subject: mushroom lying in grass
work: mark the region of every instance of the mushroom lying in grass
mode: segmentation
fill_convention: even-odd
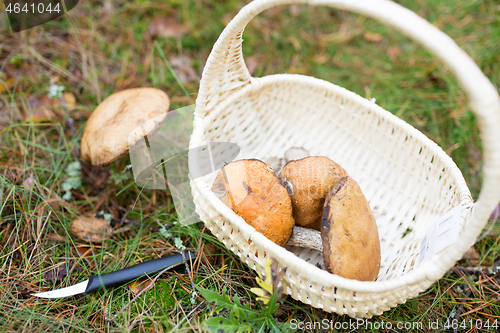
[[[294,218],[297,225],[320,230],[322,212],[325,199],[331,189],[342,177],[347,176],[347,172],[339,165],[327,157],[319,156],[312,156],[288,162],[279,175],[281,182],[285,185],[292,200]]]
[[[87,121],[81,143],[81,158],[96,166],[103,166],[112,163],[127,154],[130,145],[138,141],[155,130],[165,120],[170,104],[169,98],[163,91],[153,88],[136,88],[125,90],[112,94],[97,107]],[[135,138],[129,137],[138,126],[143,126],[141,133]],[[156,121],[151,122],[152,118]]]
[[[290,237],[295,223],[292,214],[292,204],[285,188],[274,174],[272,169],[263,162],[255,159],[249,159],[232,162],[224,166],[218,173],[211,189],[220,200],[259,232],[280,246],[284,246]]]

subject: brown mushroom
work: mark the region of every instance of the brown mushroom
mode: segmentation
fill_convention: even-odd
[[[318,156],[304,158],[299,160],[292,160],[285,165],[279,176],[280,180],[287,189],[292,201],[294,218],[297,225],[320,230],[322,212],[325,199],[331,189],[342,177],[347,176],[347,172],[339,165],[327,157]]]
[[[323,244],[323,254],[325,269],[331,273],[347,278],[363,281],[374,281],[378,275],[380,267],[380,242],[376,222],[368,203],[359,186],[352,178],[345,176],[331,190],[325,202],[321,223],[321,233]]]
[[[81,159],[89,161],[95,166],[103,166],[117,160],[127,154],[129,146],[133,144],[156,129],[165,120],[170,104],[169,98],[163,91],[153,88],[135,88],[121,91],[113,94],[106,98],[94,111],[87,121],[81,143]],[[131,139],[130,133],[140,133]],[[142,125],[141,131],[135,130]]]
[[[249,159],[232,162],[224,166],[218,173],[211,189],[220,200],[259,232],[280,246],[284,246],[287,242],[291,235],[294,224],[291,201],[286,190],[274,174],[272,169],[263,162],[255,159]]]

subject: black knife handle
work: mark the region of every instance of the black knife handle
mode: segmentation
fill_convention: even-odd
[[[100,275],[91,275],[85,292],[86,294],[95,292],[101,289],[111,288],[117,286],[122,285],[146,275],[151,276],[159,273],[163,270],[170,266],[183,261],[182,254],[181,253],[147,261],[130,267],[106,274]],[[185,252],[185,259],[194,258],[194,255],[190,252]]]

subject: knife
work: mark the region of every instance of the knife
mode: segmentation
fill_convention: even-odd
[[[151,260],[123,269],[103,275],[91,275],[89,279],[72,286],[67,287],[45,292],[30,294],[33,296],[52,299],[66,297],[81,294],[88,294],[102,290],[122,285],[144,276],[153,276],[173,265],[195,257],[193,253],[189,252],[184,252],[185,260],[181,253]]]

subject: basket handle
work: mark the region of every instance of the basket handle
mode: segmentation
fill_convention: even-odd
[[[484,148],[483,183],[478,200],[459,242],[460,246],[454,246],[451,251],[447,251],[450,260],[459,260],[467,248],[474,243],[476,237],[484,227],[491,213],[500,200],[500,98],[495,88],[470,57],[447,35],[413,12],[391,1],[385,0],[256,0],[245,6],[225,28],[216,42],[204,68],[196,104],[195,116],[203,118],[219,103],[244,86],[250,84],[252,80],[244,61],[241,48],[243,30],[251,19],[263,11],[274,6],[296,3],[297,4],[324,5],[361,14],[375,19],[398,30],[420,44],[439,58],[450,68],[469,97],[470,105],[478,119]]]

